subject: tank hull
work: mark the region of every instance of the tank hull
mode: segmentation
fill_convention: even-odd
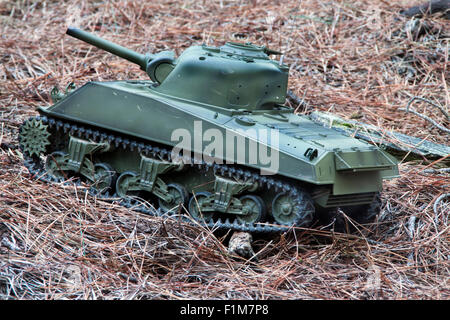
[[[184,100],[162,94],[151,88],[151,82],[115,81],[117,82],[91,82],[76,90],[67,97],[51,107],[38,109],[41,114],[114,132],[145,141],[151,141],[172,148],[176,147],[186,149],[196,155],[198,160],[208,160],[218,163],[237,164],[260,170],[261,174],[277,174],[299,182],[317,186],[330,184],[334,195],[351,194],[380,191],[382,187],[382,179],[391,178],[398,175],[395,159],[377,148],[362,141],[351,138],[312,122],[308,117],[295,114],[287,109],[271,111],[255,111],[251,113],[225,109]],[[313,157],[307,155],[307,150],[312,150]]]

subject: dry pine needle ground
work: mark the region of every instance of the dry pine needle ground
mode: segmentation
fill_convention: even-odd
[[[317,109],[447,145],[450,136],[422,119],[399,110],[414,96],[426,98],[449,112],[449,24],[439,14],[418,19],[410,19],[397,14],[401,9],[413,5],[413,1],[208,1],[97,1],[1,1],[0,6],[0,119],[0,299],[7,299],[331,299],[449,299],[449,199],[442,196],[450,191],[449,172],[437,170],[448,165],[448,159],[404,159],[400,165],[401,177],[385,183],[382,212],[376,224],[358,234],[348,236],[317,230],[267,238],[256,237],[254,247],[259,261],[253,262],[228,256],[223,237],[196,226],[144,215],[88,196],[85,189],[59,185],[49,185],[32,179],[22,164],[16,138],[19,125],[25,118],[36,114],[35,107],[50,104],[49,92],[55,84],[62,88],[72,81],[79,85],[91,80],[137,79],[146,77],[138,67],[64,35],[67,25],[77,26],[142,53],[174,49],[178,54],[192,44],[203,43],[219,45],[227,41],[249,41],[285,52],[285,62],[291,66],[289,89],[309,103],[305,112]],[[443,114],[419,100],[413,107],[448,129],[449,122]]]

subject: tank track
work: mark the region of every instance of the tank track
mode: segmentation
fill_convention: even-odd
[[[146,155],[159,156],[165,160],[170,161],[171,152],[167,149],[136,141],[115,134],[111,134],[62,121],[45,116],[37,116],[27,119],[24,123],[33,119],[40,120],[51,129],[61,130],[65,134],[69,133],[80,138],[90,139],[96,142],[107,141],[117,147],[121,147],[125,151],[129,150],[132,151],[136,149]],[[303,199],[310,196],[299,187],[279,179],[260,175],[252,171],[223,164],[212,164],[203,162],[199,164],[194,163],[193,157],[190,166],[195,166],[205,172],[212,169],[214,173],[226,177],[239,179],[243,178],[258,182],[264,188],[278,192],[285,192],[296,199],[295,207],[308,205]],[[270,223],[239,223],[236,218],[233,222],[228,218],[224,219],[219,217],[217,220],[207,222],[203,221],[196,221],[195,223],[216,230],[229,230],[229,229],[254,233],[281,233],[291,230],[296,227],[307,227],[312,223],[314,214],[312,209],[304,220],[301,226],[283,226],[274,221]],[[102,195],[92,188],[88,191],[91,195],[106,201],[113,202],[136,211],[154,216],[159,216],[170,217],[182,220],[186,222],[194,223],[190,217],[173,212],[163,212],[159,209],[149,209],[141,201],[131,198],[120,198],[116,193],[112,194],[106,193]],[[39,180],[52,183],[57,182],[62,182],[58,178],[48,175],[45,169],[43,162],[40,158],[30,156],[22,150],[24,161],[24,165],[28,170],[31,175]],[[77,180],[75,185],[81,185],[81,181]],[[69,183],[73,185],[74,181]]]

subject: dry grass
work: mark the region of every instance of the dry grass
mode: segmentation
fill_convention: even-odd
[[[449,112],[449,23],[438,16],[419,19],[424,34],[404,26],[412,23],[397,13],[414,1],[331,1],[322,3],[315,1],[161,1],[147,2],[121,1],[101,2],[75,1],[64,3],[57,1],[1,1],[0,6],[1,46],[0,91],[1,144],[0,158],[0,294],[3,299],[226,299],[449,299],[449,198],[435,201],[450,190],[449,173],[427,170],[449,165],[443,161],[418,160],[400,164],[401,177],[385,184],[383,211],[376,225],[360,234],[348,236],[315,230],[270,238],[256,238],[255,251],[259,252],[259,263],[229,257],[223,244],[226,237],[189,224],[146,216],[88,196],[82,188],[45,184],[32,179],[21,164],[21,155],[15,147],[18,127],[25,118],[36,114],[35,107],[50,104],[49,92],[55,84],[63,88],[73,80],[79,85],[91,80],[146,78],[138,67],[64,35],[67,25],[78,26],[140,52],[175,49],[178,54],[194,43],[221,44],[227,40],[250,41],[285,51],[285,63],[291,64],[290,89],[309,103],[309,109],[329,110],[339,115],[444,144],[449,144],[449,136],[424,120],[399,110],[414,96],[425,97]],[[442,113],[419,101],[413,107],[448,128],[449,123]]]

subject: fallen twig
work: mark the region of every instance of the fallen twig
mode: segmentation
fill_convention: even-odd
[[[428,121],[433,125],[439,129],[448,133],[450,133],[450,130],[444,127],[429,117],[420,113],[415,110],[410,108],[411,103],[416,100],[420,100],[430,104],[431,105],[437,108],[446,116],[447,120],[450,120],[449,114],[440,106],[434,103],[427,99],[420,97],[414,97],[410,99],[405,108],[399,108],[399,110],[407,112],[412,113]]]
[[[450,198],[450,193],[447,193],[443,194],[436,199],[433,206],[433,210],[435,214],[435,222],[437,226],[439,220],[439,216],[438,207],[441,201],[446,198]],[[449,212],[447,211],[448,212],[443,212],[443,214],[446,214],[448,219],[448,216]],[[444,222],[445,226],[446,224],[446,219]],[[449,207],[450,209],[450,204]]]

